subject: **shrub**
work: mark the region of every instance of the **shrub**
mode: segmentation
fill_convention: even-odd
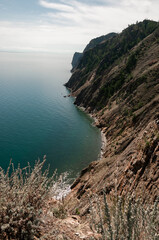
[[[112,201],[111,204],[108,204],[107,199],[105,192],[104,193],[103,205],[97,196],[96,199],[96,205],[93,205],[91,198],[90,201],[90,207],[92,218],[92,220],[90,224],[93,229],[97,230],[102,236],[102,240],[159,240],[159,210],[158,206],[159,198],[155,201],[154,205],[148,204],[147,205],[142,203],[141,199],[136,200],[135,198],[129,196],[125,198],[125,199],[119,196]]]
[[[50,196],[53,184],[54,184],[54,176],[48,179],[48,170],[42,172],[43,164],[44,166],[45,158],[42,162],[38,161],[35,164],[34,168],[32,170],[29,163],[27,167],[22,169],[19,167],[15,170],[13,164],[10,164],[6,174],[2,168],[0,168],[0,239],[7,240],[12,239],[21,240],[30,240],[40,236],[40,230],[41,222],[42,210]]]
[[[132,120],[132,121],[134,125],[137,121],[137,116],[134,114],[133,113]]]

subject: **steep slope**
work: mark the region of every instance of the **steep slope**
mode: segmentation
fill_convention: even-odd
[[[113,33],[110,33],[106,35],[105,35],[92,39],[89,43],[85,48],[83,52],[83,53],[75,52],[74,57],[73,55],[72,65],[73,69],[71,70],[72,72],[75,71],[75,70],[83,56],[83,54],[87,51],[91,49],[92,49],[99,44],[100,44],[113,37],[117,35],[118,34],[111,32]]]
[[[91,49],[92,49],[98,45],[105,42],[107,40],[108,40],[117,35],[118,34],[113,32],[93,39],[89,42],[89,43],[85,48],[83,52],[85,52]]]
[[[103,159],[99,161],[91,163],[90,166],[82,171],[81,175],[72,186],[72,192],[70,196],[75,200],[70,203],[73,210],[79,205],[82,213],[88,210],[87,193],[97,192],[99,195],[104,187],[108,195],[114,194],[114,191],[124,195],[130,193],[135,193],[137,196],[142,195],[145,201],[154,201],[159,193],[158,185],[159,183],[159,26],[157,22],[145,20],[144,21],[130,26],[120,34],[102,44],[98,45],[84,54],[77,68],[66,85],[72,91],[72,95],[76,96],[75,104],[79,106],[85,107],[87,112],[91,112],[97,120],[96,124],[104,133],[107,139],[107,144]]]
[[[77,67],[83,55],[83,53],[77,52],[75,52],[73,56],[72,63],[71,61],[72,66],[72,70],[70,71],[74,72],[73,71],[76,67],[76,65]]]

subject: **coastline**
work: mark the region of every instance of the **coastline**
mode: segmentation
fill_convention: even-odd
[[[107,141],[105,134],[105,131],[101,128],[98,127],[98,119],[92,114],[94,113],[89,113],[86,109],[85,107],[75,105],[78,109],[84,112],[90,117],[94,120],[93,121],[94,126],[96,126],[99,130],[100,128],[101,136],[101,150],[99,154],[99,158],[98,156],[97,161],[102,159],[103,156],[106,149]],[[64,87],[70,92],[67,97],[77,98],[75,97],[77,96],[73,96],[71,88],[70,88],[66,87],[66,86],[64,83]]]
[[[105,136],[105,131],[101,128],[98,127],[98,119],[92,114],[94,113],[90,113],[83,107],[75,105],[77,108],[87,114],[93,121],[93,123],[92,124],[100,130],[101,138],[101,146],[100,151],[96,160],[99,161],[102,159],[106,148],[107,142],[107,140]],[[71,187],[73,183],[70,186],[66,180],[66,178],[64,182],[61,181],[60,184],[58,182],[58,187],[56,192],[54,196],[53,195],[53,199],[60,200],[61,200],[68,196],[71,192]],[[71,96],[73,95],[71,93],[66,97],[71,97],[75,98],[75,96]],[[65,177],[68,176],[69,177],[66,173],[63,173]],[[71,91],[72,90],[66,87],[68,91],[69,89],[70,93]],[[75,180],[74,181],[79,177],[77,176]],[[80,174],[82,171],[81,169]],[[62,175],[61,176],[62,178]]]
[[[99,129],[101,134],[101,150],[99,154],[99,159],[98,157],[97,161],[102,159],[103,156],[106,149],[107,141],[105,134],[105,131],[101,128],[98,127],[98,120],[92,113],[88,113],[84,107],[78,106],[76,105],[77,108],[86,113],[89,117],[93,119],[93,125]]]

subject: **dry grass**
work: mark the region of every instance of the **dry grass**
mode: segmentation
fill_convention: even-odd
[[[109,205],[104,191],[104,196],[103,203],[100,202],[98,196],[95,197],[95,206],[92,202],[93,200],[90,199],[90,207],[92,215],[91,228],[94,229],[102,234],[102,239],[105,240],[159,240],[159,208],[158,206],[159,198],[155,201],[154,205],[147,204],[143,204],[141,199],[136,200],[134,197],[129,196],[125,198],[119,197],[113,199]]]
[[[50,196],[54,182],[54,176],[50,178],[48,176],[48,169],[44,173],[42,170],[45,160],[45,158],[42,162],[38,161],[35,164],[34,168],[32,170],[29,163],[27,167],[22,169],[19,167],[15,170],[13,164],[10,164],[6,174],[2,168],[0,168],[0,239],[7,240],[11,239],[15,239],[20,240],[20,239],[29,240],[34,239],[34,237],[40,237],[41,225],[41,218],[43,210]]]
[[[55,176],[48,177],[48,170],[42,171],[45,162],[45,158],[42,162],[37,161],[33,169],[29,165],[25,168],[21,169],[19,166],[16,170],[11,163],[6,173],[0,167],[0,239],[5,240],[24,240],[43,239],[47,240],[54,239],[61,234],[63,235],[63,239],[79,239],[73,226],[78,225],[79,229],[82,225],[82,221],[80,224],[76,221],[69,218],[65,220],[67,216],[67,207],[64,203],[52,199],[53,195],[57,197],[58,190],[63,186],[64,175],[57,179]],[[103,240],[159,240],[159,212],[158,203],[159,199],[152,205],[142,204],[142,200],[131,197],[124,198],[120,197],[115,198],[108,204],[105,192],[103,192],[103,203],[99,200],[98,195],[90,199],[90,206],[91,214],[88,220],[90,224],[93,233],[99,233]],[[98,239],[96,238],[89,238],[85,230],[85,239]],[[54,205],[54,200],[57,204]]]

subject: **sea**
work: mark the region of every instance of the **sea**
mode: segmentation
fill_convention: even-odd
[[[63,97],[70,93],[63,85],[68,81],[72,73],[70,73],[72,56],[70,53],[28,53],[0,52],[0,167],[6,171],[11,159],[16,169],[19,164],[21,168],[27,166],[28,161],[33,168],[36,160],[40,159],[41,161],[46,154],[46,162],[44,168],[49,167],[49,174],[52,175],[55,170],[60,174],[67,171],[72,178],[77,177],[81,170],[91,162],[99,158],[101,146],[101,135],[99,129],[93,125],[93,119],[74,105],[74,98],[70,97]]]

